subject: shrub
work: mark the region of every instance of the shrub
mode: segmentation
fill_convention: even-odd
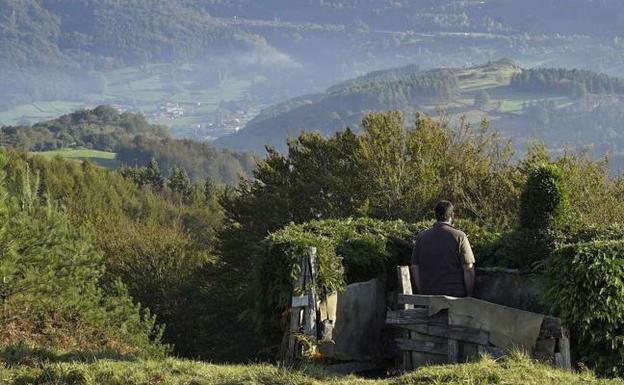
[[[255,324],[261,334],[269,333],[270,338],[279,335],[279,317],[288,307],[293,288],[292,283],[300,273],[299,261],[301,256],[306,254],[309,247],[317,247],[318,276],[315,283],[317,291],[321,297],[341,290],[348,284],[378,278],[391,289],[395,283],[394,277],[396,265],[406,265],[410,263],[411,248],[403,242],[397,240],[410,240],[417,233],[431,226],[434,221],[411,224],[401,221],[384,221],[367,218],[356,219],[313,221],[303,224],[292,224],[268,236],[258,248],[254,256],[254,292],[256,300],[255,313]],[[458,227],[466,231],[473,244],[477,257],[489,251],[499,236],[469,221],[458,221]]]
[[[318,277],[315,283],[318,293],[323,296],[343,289],[347,283],[367,280],[376,277],[384,279],[388,264],[397,265],[403,256],[403,264],[407,262],[409,250],[391,253],[388,237],[393,236],[404,239],[410,239],[416,229],[402,221],[386,222],[364,218],[341,220],[313,221],[299,225],[290,225],[268,236],[261,244],[255,256],[256,325],[263,332],[279,330],[279,314],[286,310],[292,294],[292,283],[300,273],[299,259],[312,246],[317,248]]]
[[[510,257],[508,264],[514,267],[534,267],[549,256],[558,243],[562,241],[563,229],[570,226],[567,222],[569,209],[567,192],[564,183],[563,173],[559,167],[553,164],[541,164],[533,168],[529,173],[527,181],[520,197],[519,228],[513,233],[508,234],[507,243],[511,248],[507,253]]]
[[[566,215],[568,208],[568,199],[566,190],[563,181],[563,173],[560,168],[555,165],[549,164],[543,164],[535,168],[530,172],[525,186],[521,196],[519,219],[521,227],[525,229],[542,229],[560,226]]]
[[[545,281],[547,289],[546,298],[553,306],[555,310],[577,335],[580,360],[588,364],[601,374],[616,375],[624,375],[624,240],[617,241],[595,241],[565,246],[557,250],[546,270]]]

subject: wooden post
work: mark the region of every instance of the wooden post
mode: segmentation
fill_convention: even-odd
[[[308,304],[305,310],[305,329],[306,335],[310,336],[313,340],[318,340],[317,314],[318,310],[318,300],[315,286],[317,275],[316,255],[317,251],[316,247],[310,247],[306,259],[307,268],[306,269],[307,275],[306,284],[307,288],[306,292],[308,297]]]
[[[570,349],[569,332],[567,328],[562,326],[561,330],[562,332],[558,342],[559,352],[555,353],[555,357],[556,365],[562,369],[571,370],[572,366]]]
[[[405,294],[412,295],[412,287],[411,283],[409,266],[397,266],[398,280],[398,286],[399,294]],[[403,368],[407,370],[411,370],[413,369],[411,352],[405,351],[403,354]],[[412,309],[415,307],[409,304],[405,304],[400,306],[403,309]],[[406,339],[409,339],[411,333],[408,331],[404,331],[402,336]]]
[[[304,286],[307,267],[306,258],[302,257],[300,260],[301,271],[297,280],[293,286],[293,298],[291,303],[290,318],[290,324],[288,332],[288,344],[286,353],[284,358],[288,362],[294,361],[296,355],[297,339],[297,335],[300,331],[302,322],[303,308],[299,306],[303,305],[300,300],[298,301],[300,293]]]

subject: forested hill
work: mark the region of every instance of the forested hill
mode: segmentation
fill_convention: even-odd
[[[167,126],[151,124],[140,114],[119,111],[112,107],[104,105],[91,110],[80,110],[49,121],[41,122],[31,126],[0,126],[0,145],[7,147],[27,151],[43,151],[92,149],[112,153],[118,164],[133,167],[147,166],[152,159],[156,160],[167,177],[176,168],[181,168],[194,180],[202,180],[209,179],[216,183],[236,184],[241,176],[250,176],[256,162],[255,157],[249,153],[218,149],[207,143],[170,138]]]
[[[77,0],[69,2],[62,0],[0,0],[0,44],[3,54],[0,58],[0,66],[7,67],[38,65],[83,67],[87,65],[98,67],[113,65],[117,62],[146,62],[152,60],[191,59],[198,56],[234,48],[245,49],[262,42],[250,34],[227,27],[209,15],[206,11],[197,9],[179,0],[160,1],[136,0],[130,2],[109,0]]]
[[[224,147],[252,149],[257,151],[267,144],[282,148],[287,137],[296,137],[302,130],[319,131],[325,134],[330,134],[351,125],[357,125],[366,111],[375,110],[398,109],[412,111],[420,105],[445,104],[450,102],[460,95],[459,82],[455,72],[443,69],[422,72],[418,66],[411,65],[406,67],[374,72],[339,84],[330,88],[323,94],[305,96],[293,99],[264,110],[240,132],[219,139],[216,143]]]
[[[624,79],[586,70],[557,68],[543,68],[523,69],[510,60],[504,59],[474,67],[450,68],[422,71],[415,65],[375,72],[329,87],[324,93],[298,97],[265,109],[238,132],[218,139],[215,144],[223,147],[261,151],[267,143],[283,151],[287,137],[296,137],[302,130],[319,132],[325,135],[330,135],[347,127],[357,130],[362,116],[368,111],[399,109],[410,119],[418,112],[436,116],[441,108],[451,119],[466,116],[468,120],[476,124],[486,116],[491,120],[491,124],[520,147],[529,139],[543,140],[557,150],[569,146],[588,149],[600,157],[609,151],[617,165],[624,152],[624,131],[621,126],[624,116]]]

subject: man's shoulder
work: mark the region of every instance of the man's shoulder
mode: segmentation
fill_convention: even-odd
[[[449,224],[444,224],[441,228],[445,231],[452,233],[456,238],[462,239],[467,238],[467,236],[464,232]]]
[[[427,236],[430,234],[431,234],[434,229],[434,227],[432,227],[419,231],[420,232],[416,233],[415,238],[417,240]]]
[[[466,239],[467,235],[462,231],[449,224],[445,223],[437,223],[429,228],[421,231],[417,233],[415,237],[415,241],[425,238],[430,237],[435,237],[441,233],[449,233],[455,238],[460,240],[462,239]]]

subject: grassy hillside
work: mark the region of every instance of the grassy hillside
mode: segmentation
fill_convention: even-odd
[[[330,375],[312,367],[302,370],[289,370],[284,368],[266,365],[233,366],[223,365],[214,365],[193,361],[175,360],[126,362],[104,360],[85,364],[74,363],[44,364],[40,367],[15,367],[0,369],[0,378],[4,384],[24,384],[123,385],[155,384],[186,385],[190,384],[199,385],[275,384],[292,385],[381,385],[426,384],[446,385],[457,384],[497,384],[514,385],[537,384],[563,385],[582,384],[624,384],[623,380],[606,380],[598,379],[589,372],[575,373],[556,370],[530,361],[520,356],[514,356],[506,361],[498,362],[488,359],[482,359],[479,363],[456,365],[427,367],[405,375],[376,380],[347,376]]]

